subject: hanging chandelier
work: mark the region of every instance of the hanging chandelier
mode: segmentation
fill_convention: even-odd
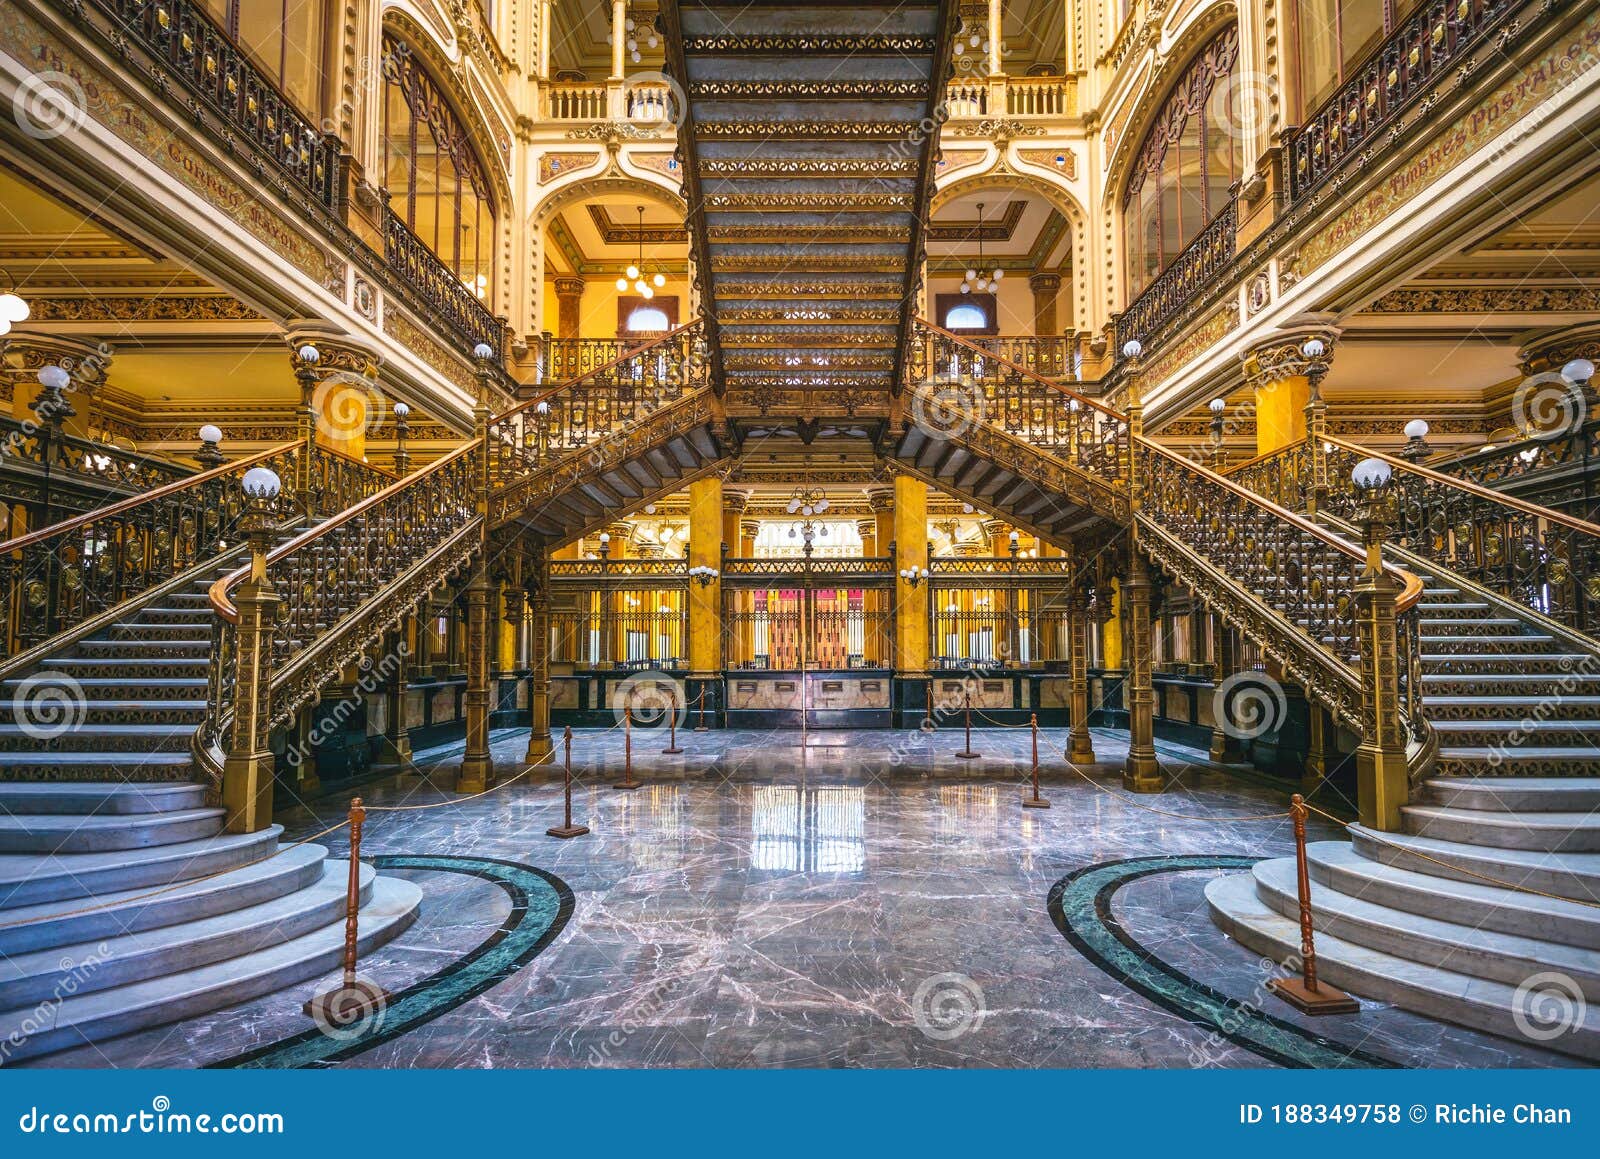
[[[636,263],[629,265],[625,271],[625,275],[617,279],[616,286],[619,292],[626,292],[630,287],[642,297],[646,299],[652,299],[656,289],[665,286],[667,277],[661,272],[647,272],[644,266],[643,249],[644,229],[643,222],[644,206],[636,206],[638,218],[638,227],[636,235],[637,249]]]
[[[13,324],[28,320],[30,313],[30,306],[16,291],[17,287],[13,279],[7,278],[11,288],[0,294],[0,337],[11,331]]]
[[[828,526],[815,524],[812,517],[821,515],[829,509],[830,503],[821,489],[808,486],[797,486],[791,494],[787,507],[788,514],[798,514],[804,517],[802,523],[790,526],[787,536],[789,539],[804,538],[804,551],[809,555],[815,539],[828,537]]]
[[[959,290],[964,294],[970,293],[974,285],[981,292],[993,290],[998,292],[998,282],[1003,278],[1003,270],[997,267],[990,270],[985,268],[983,225],[984,203],[977,203],[978,217],[977,235],[980,252],[977,267],[967,269]],[[980,277],[980,270],[984,271]]]

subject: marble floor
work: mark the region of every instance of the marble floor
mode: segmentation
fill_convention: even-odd
[[[1203,821],[1282,810],[1283,790],[1215,767],[1182,746],[1159,746],[1171,787],[1163,796],[1126,797],[1116,777],[1126,734],[1096,733],[1101,764],[1078,776],[1061,760],[1064,730],[1040,732],[1045,809],[1021,808],[1030,746],[1026,729],[974,731],[978,760],[960,760],[961,733],[813,732],[803,750],[794,732],[680,732],[684,755],[661,756],[662,734],[634,733],[634,769],[646,788],[621,793],[622,736],[585,730],[574,735],[575,816],[592,834],[565,842],[544,833],[561,819],[560,782],[529,778],[458,804],[449,788],[460,745],[419,755],[420,770],[363,786],[368,804],[442,805],[370,818],[364,854],[441,854],[527,863],[562,879],[576,896],[572,916],[546,949],[494,987],[336,1064],[360,1067],[1265,1067],[1272,1061],[1142,995],[1080,953],[1053,924],[1045,902],[1052,885],[1073,871],[1104,862],[1156,855],[1280,856],[1292,851],[1285,821]],[[1353,1052],[1404,1067],[1570,1066],[1560,1055],[1448,1026],[1372,1002],[1349,1018],[1308,1020],[1262,993],[1264,965],[1210,924],[1201,893],[1212,869],[1163,873],[1131,881],[1112,898],[1112,915],[1142,948],[1174,970]],[[300,1005],[326,978],[221,1013],[35,1061],[36,1066],[187,1066],[216,1064],[305,1031]],[[387,868],[424,886],[424,915],[407,934],[362,961],[362,973],[394,991],[446,969],[505,922],[511,902],[492,882],[456,873]],[[282,816],[291,836],[315,832],[343,813],[344,799],[331,796]],[[520,771],[527,733],[503,732],[492,738],[502,777]],[[1333,826],[1314,822],[1312,838],[1333,836]]]

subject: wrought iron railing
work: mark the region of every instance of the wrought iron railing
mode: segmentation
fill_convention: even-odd
[[[8,502],[27,508],[30,525],[43,526],[53,522],[64,511],[80,511],[105,502],[108,497],[136,495],[195,475],[195,468],[166,459],[137,453],[115,445],[78,437],[53,428],[50,424],[0,417],[0,491]]]
[[[815,583],[822,584],[832,580],[859,582],[876,580],[892,582],[896,570],[894,557],[859,557],[798,556],[794,557],[724,558],[721,570],[723,580],[736,582],[748,579],[758,579],[778,585],[785,581],[800,582],[808,576]]]
[[[550,338],[543,342],[541,381],[552,384],[566,383],[604,368],[649,341],[648,339],[608,338]]]
[[[1148,345],[1152,335],[1181,312],[1200,291],[1209,287],[1222,275],[1235,257],[1237,233],[1237,199],[1230,199],[1226,205],[1194,239],[1128,306],[1116,319],[1116,357],[1121,360],[1123,347],[1131,340]]]
[[[1059,581],[1070,581],[1076,569],[1074,561],[1067,558],[1028,558],[956,556],[952,557],[933,557],[927,565],[934,583],[944,580],[994,579],[999,580],[1018,578],[1033,582],[1048,579]]]
[[[1069,465],[1111,484],[1123,479],[1128,429],[1126,417],[1097,401],[1060,385],[1047,373],[1012,358],[1005,349],[987,349],[980,340],[966,338],[921,321],[913,329],[905,373],[917,389],[912,401],[915,423],[929,431],[956,434],[977,426],[990,425],[1021,441],[1048,451]]]
[[[260,465],[274,468],[288,483],[273,513],[280,522],[288,522],[300,508],[291,484],[302,444],[281,445],[0,543],[0,592],[5,599],[6,630],[0,633],[2,656],[15,658],[18,671],[47,654],[63,635],[97,624],[115,609],[214,556],[235,541],[235,529],[242,508],[238,483],[245,472]]]
[[[1600,419],[1582,425],[1570,426],[1557,433],[1529,437],[1495,445],[1491,450],[1473,449],[1450,458],[1429,461],[1426,465],[1444,474],[1497,490],[1504,490],[1530,502],[1594,521],[1600,511]]]
[[[626,668],[643,664],[670,670],[686,665],[687,615],[682,608],[648,610],[623,608],[550,614],[553,636],[551,660],[558,663],[570,663],[588,668]]]
[[[1384,41],[1369,59],[1289,139],[1289,194],[1292,201],[1304,198],[1332,175],[1345,159],[1369,149],[1402,113],[1443,77],[1451,74],[1499,29],[1510,35],[1539,23],[1531,19],[1519,30],[1507,19],[1521,6],[1514,0],[1429,0]]]
[[[1390,465],[1396,500],[1391,540],[1419,556],[1447,568],[1486,589],[1589,636],[1600,638],[1600,525],[1524,501],[1330,436],[1324,443],[1329,493],[1322,507],[1337,517],[1351,519],[1361,500],[1352,481],[1352,468],[1364,458],[1379,458]]]
[[[777,671],[879,669],[892,664],[892,616],[886,608],[812,608],[808,616],[797,604],[771,610],[729,611],[724,614],[724,634],[727,668],[736,671]]]
[[[620,588],[630,583],[638,584],[643,583],[651,587],[685,585],[688,579],[688,564],[685,560],[657,559],[588,559],[584,560],[552,560],[549,564],[549,577],[552,582],[603,582]]]
[[[116,22],[116,31],[162,62],[169,73],[194,94],[201,104],[257,149],[325,209],[337,209],[340,144],[338,138],[320,131],[314,119],[305,114],[264,75],[195,0],[88,0]]]
[[[387,207],[384,216],[384,249],[387,265],[470,346],[486,343],[497,358],[504,356],[504,327],[462,279],[454,272]]]
[[[929,615],[930,659],[935,668],[956,668],[979,664],[1000,667],[1058,663],[1069,660],[1068,615],[1056,612],[1043,614],[1026,607],[1011,611],[1003,609],[952,610],[935,606]]]
[[[1231,482],[1271,501],[1279,506],[1295,512],[1304,512],[1309,508],[1315,486],[1312,450],[1310,440],[1303,440],[1254,458],[1221,472]]]

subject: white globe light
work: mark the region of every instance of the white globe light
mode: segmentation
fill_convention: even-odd
[[[636,292],[643,294],[647,285],[641,277],[634,282],[634,288]]]
[[[641,54],[636,49],[631,52],[631,61],[638,64],[641,60]]]
[[[660,273],[653,275],[652,282],[657,288],[665,286],[666,279],[664,275]]]
[[[808,504],[801,507],[801,514],[807,517],[811,516],[815,513],[814,508]]]
[[[1392,474],[1392,470],[1389,464],[1381,459],[1369,457],[1358,462],[1352,471],[1352,479],[1357,486],[1363,489],[1368,489],[1382,486],[1388,482]]]
[[[977,280],[977,271],[974,269],[968,269],[965,274],[965,280],[970,281],[968,282]]]
[[[300,347],[297,352],[298,358],[303,362],[310,364],[316,364],[320,359],[320,352],[315,346],[308,343]]]
[[[647,300],[652,299],[655,291],[652,286],[642,283],[640,285],[640,295]]]
[[[815,509],[819,514],[825,512],[829,509],[830,503],[825,497],[817,502]]]
[[[1226,407],[1226,403],[1224,399],[1219,397],[1212,400],[1208,405],[1212,414],[1219,415],[1223,413]]]
[[[634,280],[638,279],[640,275],[640,271],[637,266],[630,264],[625,269],[626,277],[630,280]]]
[[[1004,271],[1000,269],[994,269],[991,281],[998,282],[1004,277]]]
[[[257,499],[274,499],[281,493],[281,480],[277,473],[266,467],[254,467],[246,473],[241,484],[242,490],[247,496]]]
[[[621,292],[626,292],[629,287],[629,283],[626,277],[620,277],[615,281],[616,289]]]
[[[1326,350],[1326,346],[1319,338],[1308,338],[1301,347],[1301,354],[1308,359],[1313,360],[1321,359]]]
[[[599,536],[599,542],[602,544],[609,544],[611,538],[609,533],[602,532]]]
[[[26,321],[30,314],[30,308],[25,300],[13,293],[0,294],[0,319],[13,323]]]
[[[1123,355],[1128,358],[1134,358],[1139,357],[1142,353],[1142,344],[1136,340],[1129,339],[1122,348]]]
[[[409,415],[410,411],[410,406],[403,402],[396,402],[393,407],[393,412],[396,418],[403,419]]]
[[[216,444],[222,442],[223,434],[220,428],[212,424],[205,424],[198,430],[198,437],[203,443]]]
[[[535,405],[535,410],[540,416],[549,414],[550,407],[548,401],[541,400]]]
[[[491,358],[494,353],[493,348],[486,343],[480,342],[473,347],[473,355],[480,360],[485,360]]]
[[[793,514],[799,510],[800,505],[798,500],[791,499],[787,507],[787,512]]]
[[[1404,434],[1409,439],[1422,439],[1426,437],[1430,430],[1429,424],[1424,419],[1414,419],[1404,425]]]
[[[960,292],[963,294],[970,294],[971,287],[968,282],[963,281],[960,286]]]
[[[653,34],[647,37],[647,46],[653,49],[657,47],[659,42],[657,37]]]
[[[1590,360],[1581,358],[1570,361],[1563,367],[1562,374],[1570,383],[1586,383],[1593,377],[1595,370],[1594,364]]]
[[[63,390],[69,387],[71,380],[69,372],[64,368],[58,365],[51,364],[41,368],[38,374],[38,381],[45,387],[58,390]]]

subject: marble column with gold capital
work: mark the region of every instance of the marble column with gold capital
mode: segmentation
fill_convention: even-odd
[[[721,608],[721,576],[706,583],[694,581],[689,584],[689,657],[690,679],[704,686],[719,681],[723,663]],[[712,476],[694,481],[689,487],[689,566],[715,568],[719,573],[723,565],[724,503],[723,483],[720,477]]]
[[[928,584],[924,582],[914,586],[903,577],[896,577],[896,668],[903,677],[913,677],[925,672],[928,666]],[[896,571],[926,566],[928,543],[927,518],[927,484],[902,474],[895,479],[893,497],[893,539],[897,551]]]
[[[581,297],[586,284],[584,278],[573,276],[561,276],[553,279],[558,308],[556,337],[562,339],[576,339],[581,337]]]
[[[1318,362],[1323,373],[1331,359],[1337,331],[1327,325],[1283,331],[1271,341],[1251,349],[1242,358],[1246,385],[1251,389],[1255,408],[1256,455],[1266,455],[1302,441],[1307,437],[1309,409],[1313,400],[1312,377],[1313,361],[1303,351],[1306,341],[1314,337],[1323,343],[1324,350]]]

